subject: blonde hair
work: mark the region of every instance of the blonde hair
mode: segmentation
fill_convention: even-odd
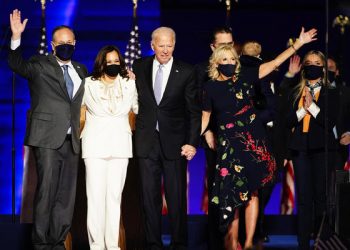
[[[307,80],[305,77],[305,72],[303,68],[301,71],[301,78],[299,84],[295,87],[294,104],[299,100],[302,95],[304,88],[307,84]],[[324,55],[322,52],[314,50],[310,50],[304,57],[302,63],[302,67],[304,67],[307,59],[310,55],[314,55],[320,58],[322,62],[324,70],[325,70],[326,64],[326,60]],[[324,73],[321,84],[324,86],[326,85],[326,76]]]
[[[217,68],[218,64],[219,61],[224,58],[227,52],[231,54],[236,61],[236,73],[238,73],[240,69],[240,63],[238,55],[236,51],[233,47],[232,45],[221,45],[214,50],[209,60],[209,65],[208,69],[209,77],[214,80],[217,80],[220,74],[220,73]]]
[[[249,41],[245,43],[244,42],[242,49],[242,54],[245,55],[256,57],[260,55],[262,50],[262,48],[260,44],[258,42],[254,41]]]

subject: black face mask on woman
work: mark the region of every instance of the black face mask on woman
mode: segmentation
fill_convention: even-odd
[[[55,48],[55,54],[59,59],[63,61],[67,61],[71,59],[75,48],[74,45],[68,44],[60,44],[62,45],[57,45]]]
[[[218,68],[217,66],[218,71],[224,75],[224,76],[228,77],[232,77],[234,74],[236,69],[236,65],[234,64],[218,64]]]
[[[121,66],[116,64],[110,64],[112,65],[107,65],[105,69],[105,74],[106,74],[111,77],[116,77],[119,73],[120,75],[121,70]]]
[[[304,75],[306,79],[311,80],[315,80],[319,78],[323,77],[324,73],[323,70],[323,66],[311,65],[308,65],[304,66]]]

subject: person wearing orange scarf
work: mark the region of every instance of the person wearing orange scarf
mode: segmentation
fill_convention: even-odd
[[[325,69],[326,65],[324,55],[318,51],[310,51],[305,56],[302,63],[301,79],[293,94],[290,97],[290,111],[287,118],[287,123],[291,130],[291,134],[288,147],[291,151],[292,160],[294,165],[297,196],[298,240],[298,249],[310,249],[310,233],[318,231],[323,214],[326,210],[327,189],[330,185],[330,170],[329,166],[325,164],[325,146],[327,141],[329,153],[329,163],[331,163],[336,149],[336,135],[332,132],[336,130],[336,123],[339,109],[338,94],[337,89],[329,87],[325,77]],[[328,113],[326,106],[326,91],[328,94]],[[313,208],[315,224],[313,229]]]

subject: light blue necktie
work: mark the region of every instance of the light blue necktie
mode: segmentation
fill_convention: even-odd
[[[73,96],[73,94],[74,84],[68,72],[68,65],[62,65],[62,66],[64,70],[64,78],[66,85],[66,87],[68,94],[71,100]]]
[[[154,93],[157,104],[159,105],[160,102],[162,98],[162,94],[163,76],[163,67],[165,66],[160,64],[156,73],[154,85]]]

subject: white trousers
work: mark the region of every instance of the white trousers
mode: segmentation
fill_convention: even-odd
[[[120,249],[118,245],[120,220],[121,202],[122,193],[126,177],[128,162],[128,158],[109,158],[105,159],[95,158],[85,158],[84,160],[86,168],[86,188],[88,208],[87,217],[87,228],[90,247],[91,250],[115,250]]]

